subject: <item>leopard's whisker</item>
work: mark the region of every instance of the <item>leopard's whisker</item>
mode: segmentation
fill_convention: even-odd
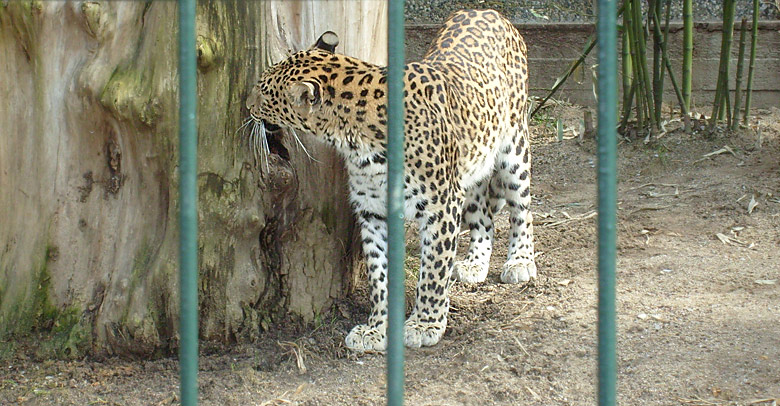
[[[257,162],[259,160],[258,141],[257,136],[258,138],[258,126],[257,122],[253,121],[251,126],[249,129],[250,133],[249,136],[249,140],[252,151],[253,156]]]
[[[249,133],[247,139],[250,148],[254,158],[257,159],[257,156],[254,144],[254,134],[255,136],[254,127],[255,123],[251,116],[246,120],[244,121],[240,127],[235,131],[236,135],[240,131],[242,132],[241,135],[243,137],[247,136],[247,130]]]
[[[265,146],[264,148],[265,140],[265,134],[263,131],[264,127],[262,123],[259,123],[256,128],[257,135],[256,136],[256,141],[255,141],[258,154],[261,160],[265,158]]]
[[[267,172],[269,168],[267,150],[268,150],[264,124],[253,119],[250,134],[250,143],[254,158],[261,166],[264,164]]]
[[[234,134],[234,135],[239,133],[239,132],[243,130],[246,131],[246,130],[250,124],[254,121],[251,116],[244,121],[240,127],[238,127]],[[241,134],[243,135],[246,133],[245,132]]]
[[[308,151],[300,139],[297,133],[294,129],[290,129],[291,132],[298,146],[300,147],[310,160],[314,161],[315,162],[320,163],[322,162],[318,160],[312,157],[312,156]]]
[[[261,147],[262,154],[261,154],[264,158],[266,170],[268,173],[269,169],[270,150],[267,138],[267,131],[264,123],[260,121],[259,128],[259,135],[262,148]]]

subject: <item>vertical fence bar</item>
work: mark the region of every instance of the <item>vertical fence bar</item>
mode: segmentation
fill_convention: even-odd
[[[388,213],[387,219],[388,241],[388,264],[389,270],[388,291],[388,305],[389,309],[387,335],[387,393],[388,405],[399,406],[403,404],[404,390],[404,350],[403,333],[405,312],[404,295],[404,281],[405,275],[403,267],[405,249],[403,217],[404,197],[403,189],[404,185],[404,139],[403,83],[405,58],[404,43],[404,0],[390,0],[388,4],[388,137],[387,151],[388,171],[388,193],[387,197]]]
[[[616,0],[599,0],[597,29],[598,35],[598,160],[598,232],[599,236],[598,249],[598,280],[599,284],[598,301],[598,349],[599,405],[616,405],[616,353],[615,298],[616,234],[616,140],[617,90],[616,5]]]
[[[198,335],[197,252],[197,127],[196,104],[196,79],[195,0],[179,0],[179,94],[180,98],[179,113],[179,193],[180,285],[180,348],[179,352],[181,405],[186,406],[197,406]]]

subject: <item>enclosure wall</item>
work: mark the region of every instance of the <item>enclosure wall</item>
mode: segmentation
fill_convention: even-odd
[[[525,38],[528,47],[531,95],[544,96],[569,65],[580,56],[589,36],[595,32],[595,26],[591,24],[567,23],[543,24],[532,23],[515,25]],[[766,108],[777,106],[780,99],[780,32],[780,21],[760,21],[752,106],[756,108]],[[694,27],[693,76],[692,91],[693,106],[712,104],[717,79],[722,23],[697,23]],[[596,107],[592,78],[596,63],[596,53],[592,52],[586,61],[563,86],[561,90],[555,97],[575,103]],[[422,57],[438,31],[439,25],[419,24],[409,25],[406,30],[408,60],[416,60]],[[670,28],[668,53],[679,81],[682,64],[683,28],[682,23],[671,23]],[[676,100],[672,86],[666,86],[664,98],[670,103]],[[736,71],[737,47],[732,47],[731,72]],[[652,47],[648,47],[648,63],[652,66]],[[735,86],[732,77],[731,90]]]

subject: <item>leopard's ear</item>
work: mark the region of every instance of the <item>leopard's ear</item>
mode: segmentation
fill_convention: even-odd
[[[339,43],[339,39],[337,34],[331,31],[327,31],[321,35],[315,44],[313,48],[318,48],[327,51],[331,53],[335,52],[335,48]]]
[[[311,109],[319,105],[321,101],[321,90],[319,84],[311,81],[299,81],[291,84],[287,90],[287,98],[293,107],[307,107]]]

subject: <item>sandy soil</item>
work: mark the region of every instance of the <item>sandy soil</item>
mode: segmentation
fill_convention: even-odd
[[[774,405],[780,395],[780,110],[761,112],[751,129],[714,137],[673,131],[646,145],[638,138],[624,139],[619,146],[618,328],[619,404],[630,405]],[[595,189],[595,141],[556,138],[553,117],[563,117],[565,128],[579,126],[580,108],[558,105],[534,121],[534,215],[540,277],[531,285],[523,287],[501,285],[498,280],[507,228],[506,214],[499,218],[497,228],[501,243],[494,253],[489,281],[477,286],[455,285],[450,325],[440,345],[406,353],[407,405],[595,405],[596,366]],[[384,405],[384,355],[352,355],[341,344],[348,329],[366,315],[367,301],[359,291],[313,327],[280,326],[251,345],[228,347],[204,344],[199,381],[202,405]],[[177,362],[173,359],[146,361],[117,360],[40,361],[31,350],[22,350],[0,362],[0,404],[49,405],[177,405]],[[704,157],[728,145],[730,151]],[[466,237],[461,240],[461,253],[465,252]]]

